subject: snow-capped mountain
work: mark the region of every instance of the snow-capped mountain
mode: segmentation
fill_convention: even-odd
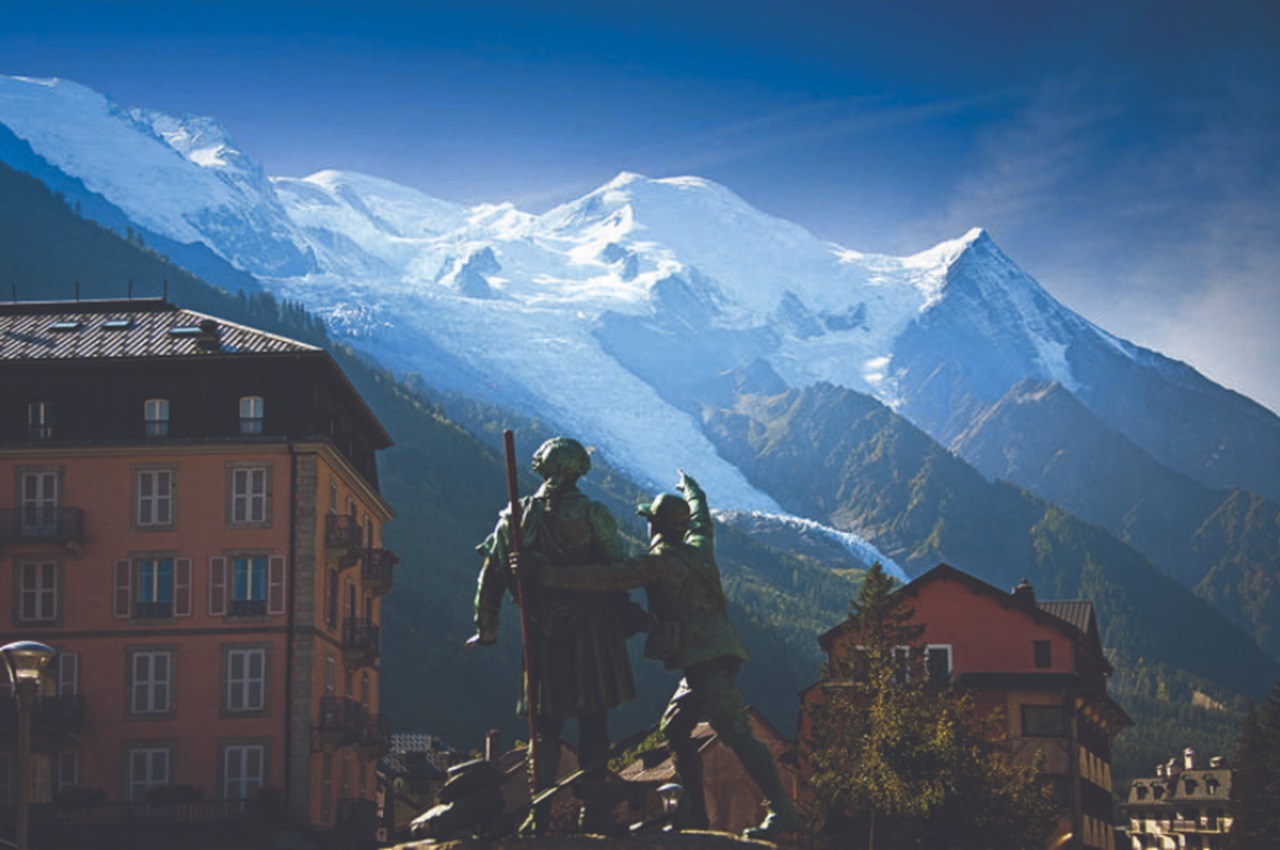
[[[1026,380],[1054,382],[1079,400],[1102,427],[1121,433],[1163,464],[1214,486],[1238,486],[1280,499],[1280,418],[1182,364],[1118,339],[1058,303],[979,229],[907,258],[863,253],[820,241],[802,228],[755,210],[726,188],[695,177],[656,179],[625,173],[583,197],[536,216],[507,205],[458,206],[378,178],[331,169],[305,178],[266,177],[214,121],[120,108],[95,92],[66,81],[0,77],[0,121],[44,158],[149,230],[177,241],[202,243],[279,295],[301,302],[327,320],[332,331],[400,373],[415,373],[434,386],[525,409],[586,440],[645,485],[667,486],[677,466],[695,471],[721,508],[782,514],[765,481],[752,481],[722,456],[703,426],[707,407],[730,406],[744,370],[782,388],[827,383],[873,395],[946,445],[957,445],[1005,394]]]

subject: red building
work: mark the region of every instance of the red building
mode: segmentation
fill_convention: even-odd
[[[378,713],[380,599],[390,588],[394,555],[380,547],[382,525],[394,514],[379,492],[375,453],[392,441],[328,353],[319,348],[153,300],[1,304],[0,312],[0,588],[0,642],[34,638],[59,650],[37,711],[33,800],[105,799],[106,806],[169,799],[203,799],[200,817],[233,818],[253,803],[284,809],[296,824],[319,830],[373,831],[375,762],[389,740],[389,722]],[[13,721],[0,715],[0,806],[11,801],[15,782]]]
[[[1047,774],[1064,813],[1051,846],[1114,850],[1111,745],[1116,735],[1133,721],[1107,694],[1107,678],[1114,672],[1103,652],[1092,604],[1087,601],[1038,601],[1026,581],[1009,594],[944,563],[895,591],[910,598],[915,622],[923,625],[930,674],[944,676],[973,695],[976,709],[986,714],[998,711],[1006,720],[1015,757],[1028,762],[1043,752]],[[844,623],[818,638],[829,659],[847,657],[858,638]],[[820,683],[805,691],[805,702],[815,697]]]

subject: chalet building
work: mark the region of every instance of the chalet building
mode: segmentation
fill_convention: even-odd
[[[1187,748],[1182,759],[1170,759],[1167,764],[1157,766],[1154,777],[1136,779],[1131,784],[1126,799],[1125,808],[1128,819],[1128,838],[1131,850],[1219,850],[1228,846],[1233,817],[1231,803],[1232,771],[1221,757],[1211,758],[1207,767],[1197,764],[1195,751]]]
[[[149,299],[0,304],[0,587],[0,641],[36,639],[59,650],[35,713],[33,800],[105,802],[101,809],[164,799],[203,799],[204,817],[224,818],[272,802],[299,825],[316,831],[373,830],[376,761],[389,743],[390,724],[379,712],[380,602],[391,586],[395,555],[381,546],[382,527],[394,514],[379,492],[376,453],[392,440],[331,357],[313,346]],[[0,806],[14,798],[15,722],[11,710],[0,718]],[[39,804],[32,816],[33,834],[42,824]]]
[[[998,712],[1006,721],[1015,757],[1028,762],[1043,753],[1044,768],[1063,812],[1050,847],[1115,849],[1110,747],[1116,735],[1133,722],[1107,694],[1107,679],[1114,671],[1104,656],[1093,606],[1087,601],[1038,601],[1028,582],[1007,593],[944,563],[895,591],[909,597],[916,623],[923,624],[929,675],[939,677],[971,693],[977,712]],[[818,638],[830,661],[854,651],[858,637],[843,623]],[[806,727],[806,705],[819,697],[823,681],[802,693],[801,735]]]

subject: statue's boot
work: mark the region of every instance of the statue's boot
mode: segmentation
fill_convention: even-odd
[[[583,781],[575,785],[575,791],[582,803],[579,815],[578,827],[582,833],[615,837],[626,837],[631,834],[628,826],[618,821],[614,815],[616,797],[611,792],[606,783],[597,781]]]
[[[733,729],[726,729],[721,733],[750,777],[764,794],[767,812],[761,823],[744,831],[744,838],[770,840],[779,836],[799,831],[804,826],[803,821],[786,794],[772,756],[766,747],[751,734],[743,721],[740,725],[735,723]]]
[[[676,830],[708,830],[709,826],[702,776],[701,758],[690,738],[686,737],[669,735],[668,745],[672,753],[674,764],[683,792],[676,814],[673,825]]]
[[[560,754],[560,744],[558,732],[554,735],[538,733],[531,744],[533,758],[530,767],[531,788],[543,790],[552,786],[558,773]],[[532,837],[545,834],[551,823],[551,800],[533,806],[517,833],[523,837]],[[536,764],[536,776],[532,766]]]

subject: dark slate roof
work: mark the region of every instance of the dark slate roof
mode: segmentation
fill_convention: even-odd
[[[177,307],[161,299],[0,303],[0,360],[70,360],[124,358],[175,358],[220,355],[318,352],[322,350],[288,338]]]
[[[1172,779],[1163,777],[1147,777],[1134,780],[1130,787],[1127,799],[1129,805],[1174,804],[1191,802],[1206,803],[1228,803],[1231,795],[1233,771],[1229,768],[1185,769]],[[1161,797],[1157,798],[1154,790],[1157,786],[1164,790]]]

